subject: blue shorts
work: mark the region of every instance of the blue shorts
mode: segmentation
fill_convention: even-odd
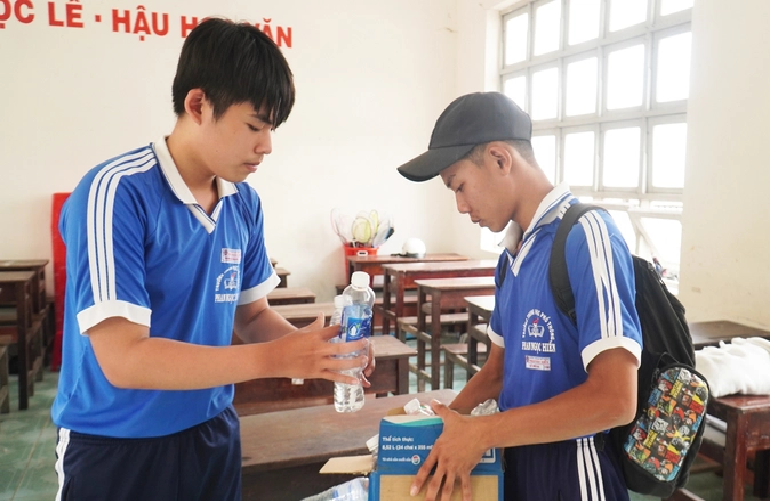
[[[58,501],[241,501],[241,455],[239,419],[231,406],[217,416],[201,424],[174,434],[160,437],[132,439],[114,438],[84,434],[62,428],[58,430],[56,469],[59,483]]]
[[[629,501],[628,492],[614,452],[610,452],[610,447],[604,447],[603,440],[592,437],[583,439],[544,444],[509,448],[505,450],[505,501]]]

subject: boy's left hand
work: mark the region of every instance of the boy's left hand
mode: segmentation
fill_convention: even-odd
[[[484,451],[471,418],[465,417],[434,400],[431,405],[435,414],[443,419],[443,432],[435,443],[431,452],[417,474],[409,495],[415,496],[419,493],[432,470],[436,466],[434,475],[426,490],[425,501],[435,501],[441,489],[441,501],[448,501],[455,486],[455,482],[459,479],[462,485],[463,501],[472,501],[470,472],[479,462]],[[444,480],[444,488],[440,488]]]

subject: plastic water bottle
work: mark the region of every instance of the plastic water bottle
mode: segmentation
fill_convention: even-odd
[[[342,293],[343,310],[340,326],[339,342],[352,342],[364,338],[369,338],[371,329],[372,311],[375,300],[375,294],[369,286],[369,275],[365,272],[354,272],[351,279],[351,283]],[[334,401],[337,412],[356,412],[364,406],[364,395],[361,380],[363,367],[341,372],[345,374],[356,378],[360,381],[354,385],[335,383]],[[343,358],[353,358],[361,356],[362,352],[355,352]],[[368,346],[362,353],[368,356]]]
[[[334,305],[335,309],[330,319],[330,326],[340,325],[341,323],[344,304],[345,299],[343,295],[339,295],[335,296],[334,301]],[[338,337],[333,339],[334,341],[341,340],[338,335]]]

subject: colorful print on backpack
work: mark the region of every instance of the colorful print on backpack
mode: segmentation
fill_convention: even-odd
[[[708,397],[708,386],[704,379],[686,368],[678,367],[669,367],[662,371],[657,378],[657,387],[650,394],[646,414],[637,419],[625,445],[624,450],[629,459],[657,478],[662,481],[670,481],[675,478],[705,416]]]

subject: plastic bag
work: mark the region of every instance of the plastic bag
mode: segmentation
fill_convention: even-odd
[[[368,501],[368,478],[362,477],[358,477],[313,496],[305,498],[303,501]]]

